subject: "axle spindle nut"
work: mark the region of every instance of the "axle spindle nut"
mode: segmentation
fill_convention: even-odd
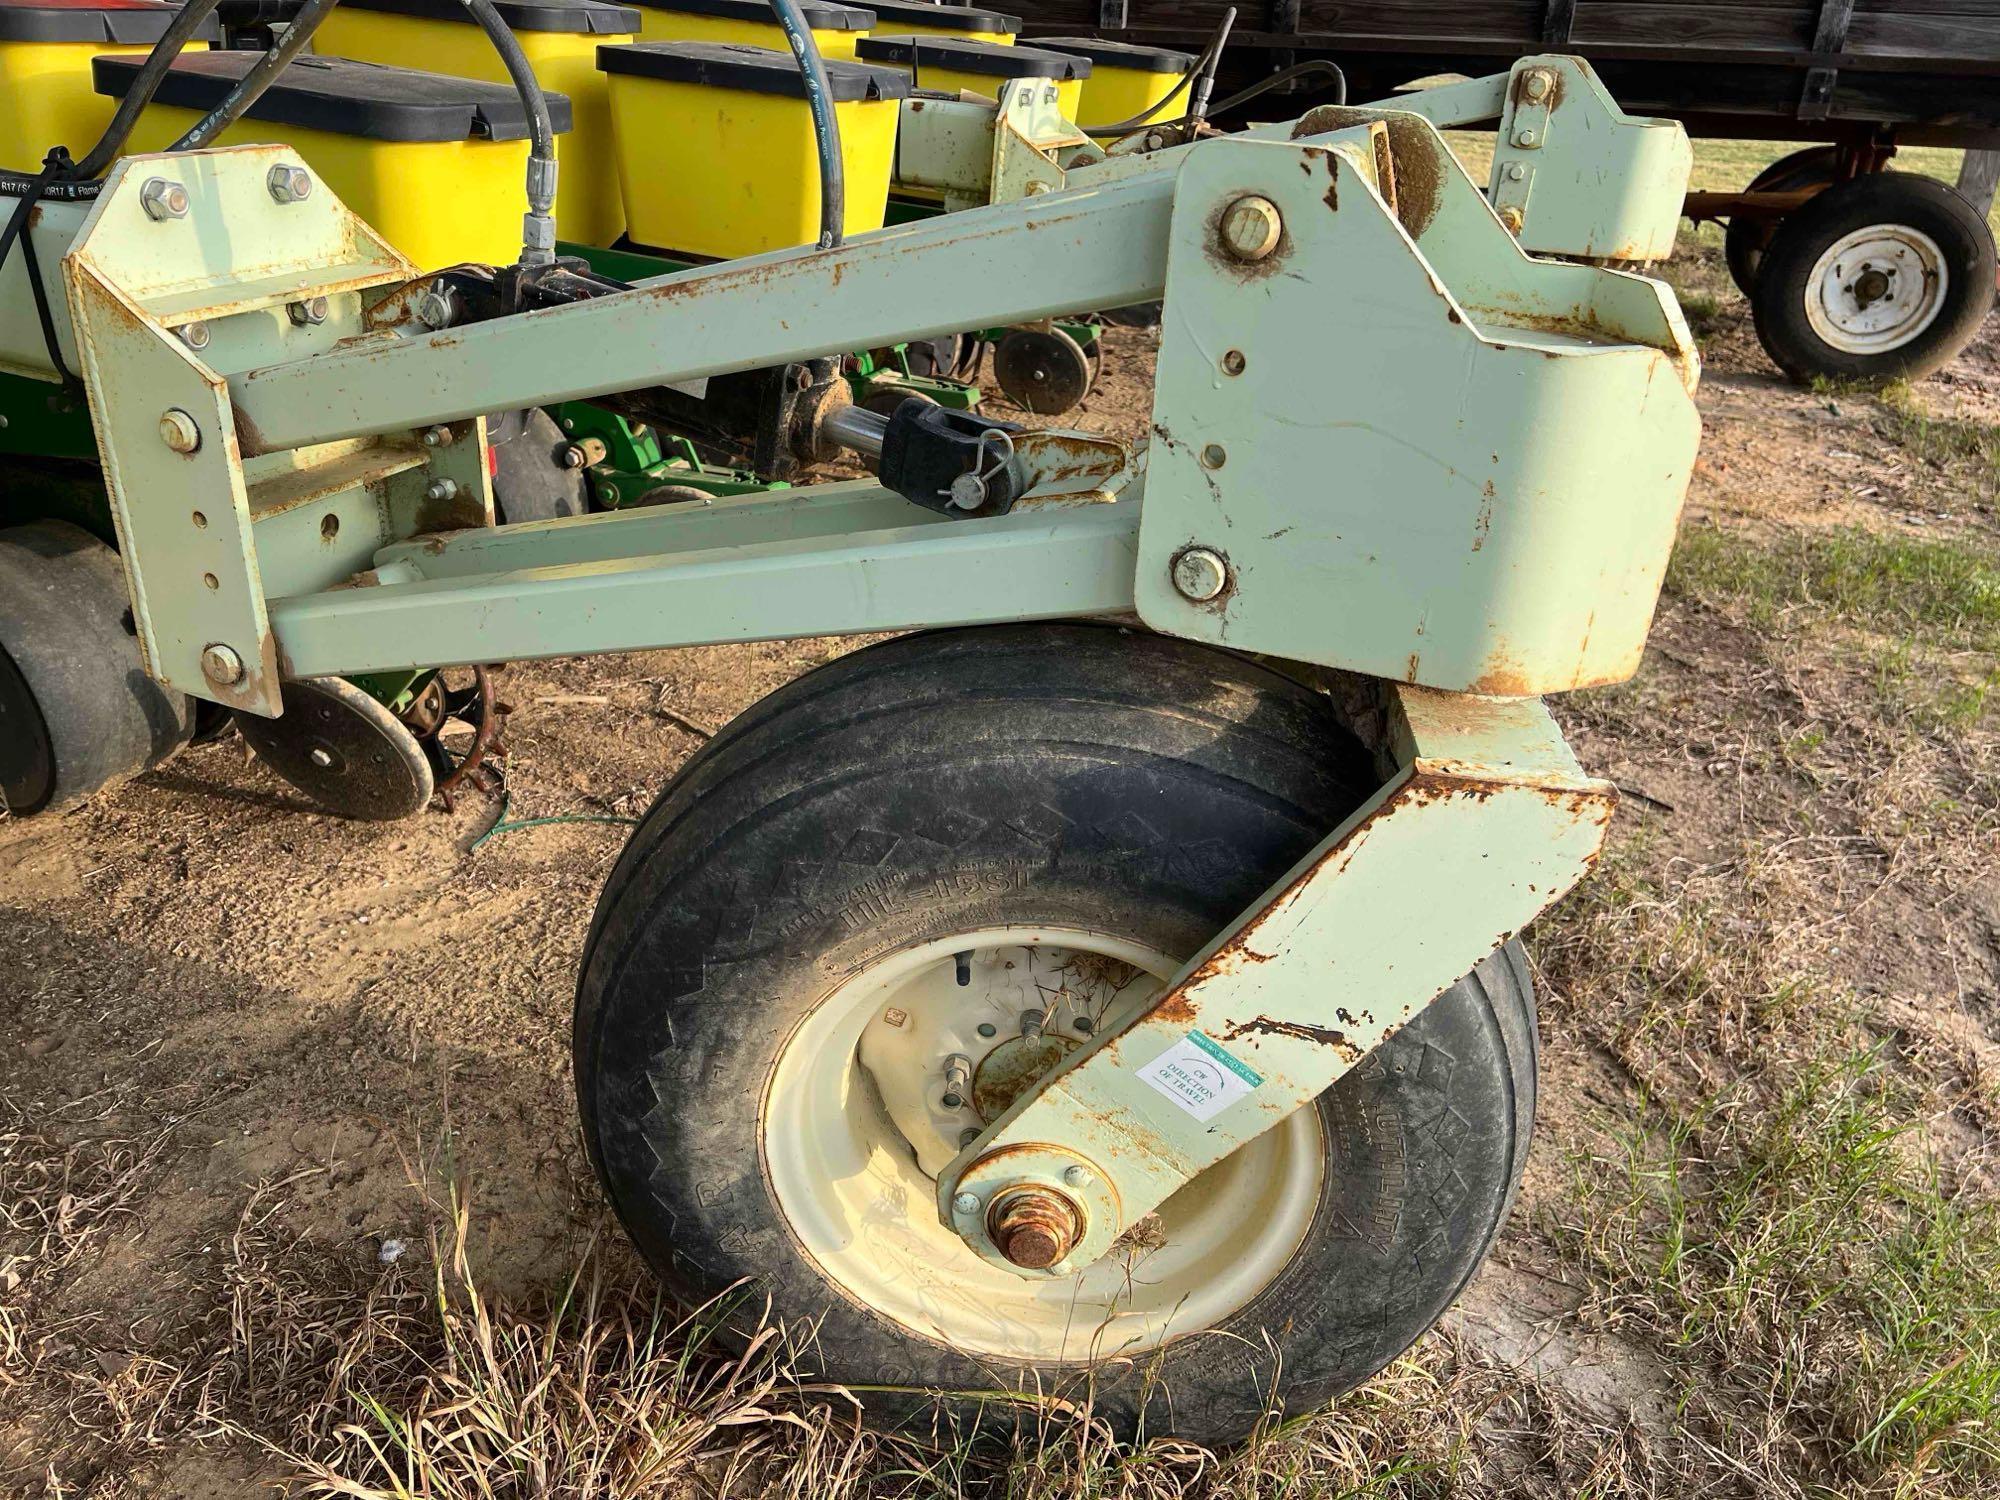
[[[1006,1260],[1025,1269],[1045,1270],[1066,1258],[1082,1237],[1082,1212],[1065,1197],[1046,1189],[1028,1188],[996,1198],[989,1225],[993,1241]]]

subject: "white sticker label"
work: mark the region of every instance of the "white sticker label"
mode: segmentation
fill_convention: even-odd
[[[1261,1076],[1200,1031],[1193,1031],[1139,1071],[1139,1076],[1197,1120],[1206,1121],[1262,1084]]]

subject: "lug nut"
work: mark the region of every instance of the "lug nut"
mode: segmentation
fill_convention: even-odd
[[[1052,1191],[1030,1187],[997,1198],[989,1222],[992,1239],[1004,1258],[1014,1265],[1029,1269],[1046,1269],[1065,1259],[1082,1235],[1081,1214],[1074,1204]]]
[[[185,189],[179,182],[157,177],[148,179],[142,185],[140,195],[141,206],[149,218],[155,221],[185,218],[190,203]]]
[[[280,204],[288,204],[302,201],[309,196],[313,184],[309,174],[298,165],[280,164],[272,167],[267,175],[267,187],[273,199]]]
[[[1172,580],[1177,591],[1190,601],[1199,603],[1212,601],[1221,595],[1228,582],[1227,564],[1219,554],[1209,548],[1196,546],[1185,549],[1174,557],[1171,567]]]
[[[970,1086],[972,1064],[970,1058],[962,1054],[952,1054],[944,1061],[945,1090],[942,1100],[945,1108],[954,1110],[963,1107],[965,1094]]]
[[[1220,238],[1224,248],[1234,258],[1247,262],[1256,262],[1265,259],[1277,248],[1282,232],[1282,220],[1278,208],[1268,199],[1259,195],[1246,195],[1235,200],[1223,212],[1220,227]]]
[[[1029,1009],[1021,1013],[1019,1020],[1022,1038],[1031,1045],[1038,1044],[1043,1039],[1046,1022],[1046,1012],[1041,1009]]]
[[[205,679],[219,686],[232,686],[242,681],[245,673],[243,661],[234,649],[224,644],[214,643],[205,647],[201,655],[201,666]]]

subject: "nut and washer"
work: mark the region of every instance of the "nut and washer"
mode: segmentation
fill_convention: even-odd
[[[1541,100],[1549,94],[1553,83],[1551,75],[1546,71],[1538,69],[1526,73],[1524,81],[1524,91],[1530,100]]]
[[[161,414],[158,426],[162,441],[172,451],[188,455],[197,451],[201,443],[201,431],[190,414],[178,408],[169,408]]]
[[[1234,258],[1246,262],[1262,261],[1274,252],[1279,243],[1283,228],[1281,215],[1276,205],[1267,198],[1257,195],[1246,195],[1231,202],[1220,217],[1219,236],[1224,249]]]
[[[421,441],[427,447],[441,447],[450,446],[456,438],[450,426],[441,424],[429,427],[423,431]]]
[[[312,186],[312,178],[302,167],[288,164],[280,164],[272,167],[267,175],[267,187],[273,199],[280,204],[289,204],[302,201],[309,196]]]
[[[287,312],[291,322],[296,326],[316,326],[324,323],[328,315],[328,300],[323,295],[287,303]]]
[[[1539,138],[1538,132],[1532,128],[1523,128],[1514,133],[1514,144],[1525,149],[1534,149],[1538,146]]]
[[[148,179],[143,183],[140,194],[141,206],[148,217],[155,221],[184,218],[188,212],[189,202],[184,185],[168,179],[155,177]]]
[[[425,491],[426,499],[433,502],[448,502],[458,497],[459,487],[455,480],[447,477],[435,480],[428,485]]]
[[[204,678],[219,686],[232,686],[242,681],[245,674],[244,664],[236,651],[226,644],[214,643],[205,647],[201,655],[201,666]]]
[[[177,331],[182,341],[188,348],[196,350],[206,349],[210,341],[210,329],[204,320],[195,320],[181,326]]]
[[[1197,603],[1209,602],[1220,596],[1229,581],[1227,563],[1220,554],[1206,547],[1194,546],[1185,549],[1175,556],[1171,565],[1172,580],[1176,589],[1184,598]]]

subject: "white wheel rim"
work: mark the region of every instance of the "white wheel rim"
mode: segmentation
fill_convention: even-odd
[[[1816,262],[1805,288],[1805,308],[1810,326],[1825,343],[1847,354],[1877,354],[1903,347],[1925,332],[1940,316],[1949,288],[1949,273],[1941,248],[1927,234],[1906,225],[1875,225],[1853,231],[1830,246]]]
[[[983,1262],[937,1219],[934,1166],[956,1154],[957,1141],[912,1119],[974,1129],[977,1114],[944,1109],[944,1046],[980,1060],[1019,1033],[1011,1020],[1041,997],[1053,1034],[1073,1034],[1073,1014],[1088,1009],[1099,1025],[1148,999],[1179,966],[1159,952],[1101,933],[1026,927],[1000,927],[905,948],[873,962],[835,987],[796,1030],[782,1051],[763,1102],[761,1139],[767,1179],[796,1240],[825,1277],[855,1302],[925,1338],[976,1356],[1071,1364],[1138,1354],[1218,1324],[1271,1284],[1302,1243],[1319,1200],[1325,1155],[1317,1110],[1306,1108],[1205,1173],[1164,1204],[1138,1244],[1126,1244],[1074,1277],[1029,1280]],[[1067,975],[1104,959],[1141,972],[1120,988],[1108,980],[1089,997]],[[957,985],[955,954],[975,953],[973,985]],[[907,1044],[885,1031],[892,1009],[906,1016]],[[864,1044],[887,1084],[860,1061]],[[980,1020],[996,1026],[995,1038],[978,1037]]]

